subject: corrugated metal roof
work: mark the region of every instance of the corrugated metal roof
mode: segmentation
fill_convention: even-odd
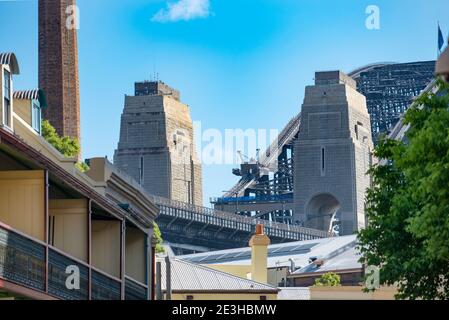
[[[320,267],[312,263],[298,270],[297,270],[292,274],[296,275],[305,273],[309,273],[320,272],[318,273],[344,270],[355,269],[362,268],[362,264],[358,262],[360,256],[356,248],[356,244],[354,240],[354,242],[347,245],[343,247],[338,250],[333,252],[326,256],[321,258],[325,261]]]
[[[171,274],[172,272],[171,282],[172,290],[187,291],[217,291],[221,292],[226,291],[269,291],[278,292],[277,288],[269,285],[242,278],[220,271],[203,266],[194,264],[189,262],[174,258],[171,258]],[[162,278],[161,282],[163,291],[166,289],[166,274],[165,259],[158,258],[158,263],[160,260],[162,267]]]
[[[19,66],[17,60],[17,59],[14,53],[0,53],[0,64],[7,65],[11,66],[10,67],[11,72],[14,74],[19,74],[20,72]]]

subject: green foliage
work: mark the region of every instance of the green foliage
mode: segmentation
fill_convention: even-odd
[[[320,278],[315,279],[314,287],[315,286],[320,286],[331,287],[340,286],[340,283],[341,279],[339,275],[335,273],[334,273],[331,272],[323,274]]]
[[[79,171],[84,172],[88,171],[90,169],[88,165],[84,162],[77,162],[75,165],[75,166]]]
[[[64,137],[60,137],[53,126],[49,122],[48,120],[42,120],[42,136],[62,154],[66,157],[73,157],[77,156],[80,150],[80,146],[78,141],[76,139],[65,136]]]
[[[161,232],[156,222],[153,223],[154,229],[154,235],[156,238],[157,239],[156,250],[157,253],[164,253],[165,251],[163,247],[162,246],[163,239],[162,238]]]
[[[406,136],[407,143],[385,139],[381,140],[374,152],[377,159],[389,159],[387,165],[375,165],[370,170],[373,180],[373,186],[367,192],[367,210],[368,226],[359,233],[359,248],[362,254],[361,263],[380,267],[380,283],[387,285],[398,285],[398,299],[449,299],[449,97],[448,93],[449,85],[439,80],[440,94],[427,93],[418,98],[416,102],[406,113],[404,119],[410,128]]]
[[[48,120],[42,120],[42,134],[43,138],[62,154],[66,157],[75,157],[79,154],[80,150],[80,146],[78,140],[74,138],[66,137],[68,136],[60,137],[54,127],[50,124]],[[89,170],[89,167],[83,162],[79,162],[74,166],[82,172]]]

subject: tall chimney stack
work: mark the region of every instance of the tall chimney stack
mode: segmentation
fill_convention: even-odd
[[[268,236],[264,234],[263,230],[264,226],[261,224],[256,225],[256,232],[251,238],[249,242],[249,246],[251,247],[251,279],[258,282],[263,283],[267,283],[267,263],[268,245],[270,244],[270,240]]]
[[[77,31],[79,18],[75,0],[38,0],[39,46],[39,88],[45,92],[47,99],[48,107],[43,110],[43,117],[48,120],[56,130],[59,135],[75,138],[80,142],[80,105],[78,59]]]

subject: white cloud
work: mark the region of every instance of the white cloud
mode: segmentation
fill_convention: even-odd
[[[157,22],[167,22],[186,21],[199,18],[205,18],[209,16],[210,2],[209,0],[179,0],[176,2],[168,3],[167,8],[161,9],[153,16],[151,20]]]

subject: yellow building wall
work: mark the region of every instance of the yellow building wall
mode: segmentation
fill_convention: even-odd
[[[205,264],[204,266],[212,269],[228,273],[233,275],[236,276],[247,279],[250,279],[251,275],[251,265],[217,265]]]
[[[88,250],[88,203],[87,199],[58,199],[58,200],[49,200],[49,213],[51,221],[54,221],[54,232],[50,235],[53,245],[57,248],[80,260],[87,262]]]
[[[0,220],[13,228],[39,240],[45,241],[45,198],[44,171],[39,170],[27,171],[4,171],[0,172]]]
[[[22,100],[14,99],[14,112],[29,125],[32,126],[31,119],[31,101],[29,100]]]
[[[187,300],[187,296],[193,296],[193,300],[252,300],[261,300],[260,296],[265,296],[267,300],[277,300],[277,294],[253,293],[234,293],[230,294],[224,293],[187,293],[179,294],[181,293],[172,294],[172,300]]]
[[[309,287],[311,300],[394,300],[394,296],[397,292],[396,288],[392,287],[383,287],[373,292],[366,293],[362,291],[363,287],[359,286],[341,286],[337,287]]]
[[[142,283],[145,283],[145,267],[146,263],[145,246],[145,236],[143,232],[136,228],[126,228],[125,253],[125,267],[126,275]]]
[[[283,278],[285,282],[286,283],[287,279],[288,271],[287,273],[288,267],[280,267],[278,268],[268,268],[267,271],[267,283],[270,285],[277,287],[282,281]],[[285,284],[282,286],[286,286],[287,285]]]
[[[114,221],[92,220],[92,263],[94,267],[115,277],[120,277],[120,221]]]

